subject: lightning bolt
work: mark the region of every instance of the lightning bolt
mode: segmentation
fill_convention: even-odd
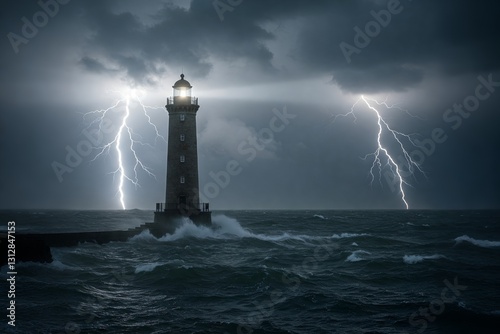
[[[356,106],[360,103],[364,103],[367,107],[376,116],[378,128],[376,142],[376,150],[368,154],[363,158],[365,160],[373,156],[373,161],[370,169],[371,183],[372,186],[375,179],[375,170],[378,170],[378,179],[381,184],[382,169],[387,166],[398,181],[398,186],[401,199],[407,210],[410,207],[406,198],[405,188],[412,185],[402,176],[401,169],[388,148],[384,143],[383,138],[391,137],[393,141],[400,149],[408,167],[409,174],[412,175],[417,171],[426,176],[420,165],[413,160],[403,144],[405,140],[415,147],[420,147],[412,138],[413,134],[406,134],[393,129],[389,125],[384,119],[378,109],[373,105],[382,106],[388,109],[398,109],[413,117],[420,118],[411,114],[406,110],[396,105],[389,105],[386,100],[379,102],[373,99],[369,99],[362,95],[352,106],[349,112],[345,114],[339,114],[334,117],[332,124],[339,117],[353,116],[355,124],[357,120],[355,112]]]
[[[166,143],[165,139],[160,133],[157,127],[152,121],[151,117],[148,110],[161,109],[164,108],[145,105],[142,101],[143,92],[133,89],[126,91],[113,91],[120,96],[115,103],[104,109],[93,110],[83,114],[83,119],[93,118],[87,127],[88,129],[97,123],[99,132],[101,132],[105,120],[111,112],[117,112],[119,115],[119,127],[113,138],[102,146],[94,147],[97,151],[92,162],[104,155],[109,155],[110,151],[114,150],[116,154],[116,168],[112,173],[114,178],[118,174],[118,185],[117,192],[122,209],[126,210],[126,197],[124,187],[126,182],[129,182],[136,187],[140,187],[138,172],[141,170],[151,177],[156,178],[151,169],[142,162],[137,151],[138,146],[145,146],[154,147],[150,144],[142,141],[143,137],[134,131],[131,125],[131,102],[138,104],[141,112],[149,126],[153,128],[155,135],[155,145],[159,138]],[[126,168],[125,158],[126,152],[131,157],[132,163],[132,167]]]

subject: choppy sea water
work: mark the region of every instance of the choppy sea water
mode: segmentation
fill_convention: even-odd
[[[17,264],[16,299],[16,328],[8,326],[5,314],[0,325],[0,332],[11,333],[498,333],[500,320],[500,211],[229,211],[214,213],[212,228],[196,226],[187,221],[172,235],[156,238],[146,231],[126,242],[115,242],[103,245],[87,243],[74,247],[53,249],[54,262],[50,264],[24,263]],[[130,228],[152,220],[152,211],[1,211],[0,216],[6,228],[8,220],[16,220],[16,232],[55,232]],[[7,308],[6,288],[0,297],[1,309]],[[7,269],[5,265],[1,270],[0,279],[5,282]]]

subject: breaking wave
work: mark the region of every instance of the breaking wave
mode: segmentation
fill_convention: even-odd
[[[205,226],[197,225],[189,220],[184,221],[172,234],[167,234],[160,238],[156,238],[147,230],[143,231],[139,234],[129,239],[130,241],[149,242],[155,241],[166,242],[170,242],[186,238],[209,239],[223,239],[246,238],[252,238],[264,241],[274,242],[297,241],[307,243],[314,241],[329,239],[337,239],[350,238],[367,235],[367,234],[346,233],[336,234],[329,236],[314,236],[303,234],[293,234],[286,232],[274,235],[268,235],[259,233],[255,233],[243,227],[236,219],[228,217],[224,215],[215,215],[212,220],[212,226]]]
[[[370,254],[372,253],[362,250],[357,250],[353,252],[346,258],[345,262],[357,262],[363,260],[365,259],[361,257],[358,255],[365,254]]]
[[[129,237],[129,241],[147,241],[145,242],[152,241],[157,241],[158,239],[150,233],[150,231],[146,229],[147,230],[144,230],[140,233],[130,238]]]
[[[149,272],[153,271],[156,267],[163,265],[164,264],[157,262],[153,262],[155,263],[151,263],[141,264],[136,266],[135,271],[136,274],[142,272]]]
[[[443,255],[439,254],[434,254],[429,256],[417,255],[404,255],[403,257],[403,261],[408,264],[415,264],[421,262],[425,260],[432,260],[436,259],[447,258]]]
[[[472,238],[467,235],[463,235],[454,239],[457,243],[465,242],[463,241],[468,242],[476,246],[487,248],[500,247],[500,241],[479,240]]]

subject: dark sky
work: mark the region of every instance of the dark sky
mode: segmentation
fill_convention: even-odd
[[[406,199],[410,207],[434,209],[500,208],[499,144],[500,66],[500,6],[494,1],[436,0],[314,0],[273,0],[113,1],[43,0],[39,1],[2,1],[0,14],[1,46],[0,106],[0,208],[120,209],[117,157],[115,149],[93,161],[97,148],[69,167],[66,163],[68,150],[87,149],[84,130],[98,131],[91,114],[84,118],[83,113],[112,106],[124,92],[139,92],[144,104],[158,108],[147,110],[161,135],[167,136],[168,116],[163,106],[182,70],[193,86],[193,95],[199,97],[198,140],[201,196],[210,201],[213,209],[392,209],[405,208],[384,157],[380,181],[369,182],[373,156],[361,159],[377,149],[377,114],[361,103],[355,104],[355,118],[334,116],[347,113],[362,94],[370,99],[392,130],[408,134],[417,148],[402,136],[403,144],[425,173],[408,174],[400,147],[388,133],[380,138],[404,174]],[[157,178],[138,170],[139,186],[124,182],[126,208],[154,209],[154,203],[165,201],[166,143],[156,138],[137,101],[131,100],[129,123],[134,138],[144,144],[136,144],[136,153]],[[102,132],[103,140],[112,141],[126,111],[123,104],[108,113],[111,132]],[[213,175],[222,175],[230,161],[237,161],[239,173],[214,189]],[[125,151],[123,159],[128,176],[133,176],[131,153]],[[53,166],[67,166],[65,172],[58,177]],[[386,101],[391,110],[372,101]],[[252,148],[252,138],[256,138],[256,148]]]

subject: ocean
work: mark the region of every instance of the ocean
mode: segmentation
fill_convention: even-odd
[[[176,232],[156,239],[147,230],[125,242],[114,242],[102,245],[87,243],[74,247],[52,249],[53,263],[18,263],[15,294],[16,316],[15,327],[8,325],[7,266],[1,268],[2,291],[0,305],[3,310],[0,332],[7,333],[273,333],[498,333],[500,325],[500,211],[320,211],[237,211],[213,212],[213,227],[196,226],[186,220]],[[5,231],[9,220],[16,221],[16,233],[31,232],[93,231],[131,228],[153,220],[153,212],[137,210],[117,211],[4,211],[0,215]]]

